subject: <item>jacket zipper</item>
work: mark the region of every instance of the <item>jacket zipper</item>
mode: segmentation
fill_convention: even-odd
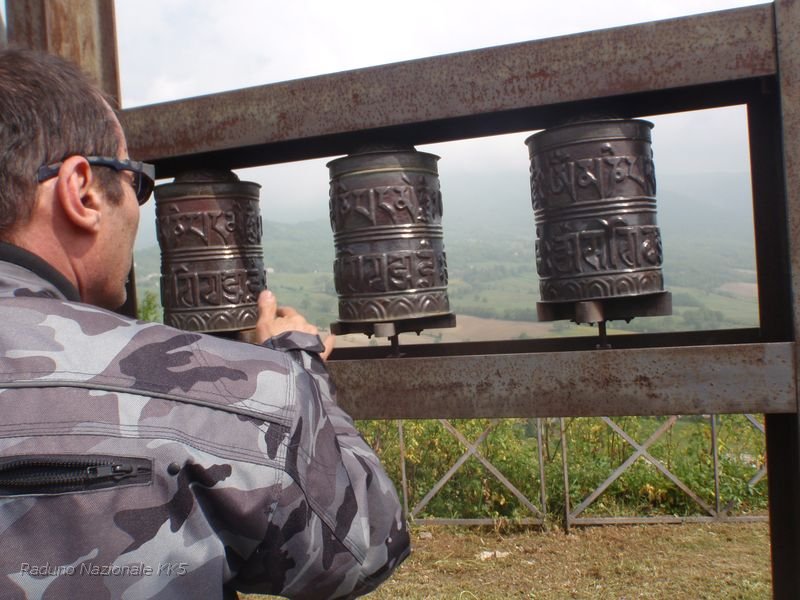
[[[149,483],[152,475],[152,461],[145,458],[90,455],[86,456],[64,455],[36,455],[34,456],[13,456],[0,459],[0,495],[39,494],[48,494],[80,491],[125,485]]]

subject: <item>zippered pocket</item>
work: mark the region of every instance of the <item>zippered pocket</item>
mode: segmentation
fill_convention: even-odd
[[[145,485],[151,482],[153,468],[151,459],[136,457],[97,455],[18,455],[0,458],[0,496],[35,495],[44,495],[86,491],[130,485]]]

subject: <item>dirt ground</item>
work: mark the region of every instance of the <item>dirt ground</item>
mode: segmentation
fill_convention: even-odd
[[[771,598],[771,584],[768,525],[764,523],[736,523],[729,524],[640,525],[574,528],[569,535],[558,529],[547,531],[531,530],[505,534],[491,530],[444,527],[415,527],[412,531],[412,554],[386,583],[367,597],[371,600],[407,599],[436,600],[517,599],[540,600],[580,599],[599,600],[758,600]],[[271,596],[241,595],[244,600],[265,600]]]
[[[575,529],[568,535],[558,528],[549,532],[531,531],[505,535],[488,530],[481,531],[440,527],[413,529],[413,554],[384,586],[368,597],[372,599],[480,599],[521,598],[541,600],[570,599],[736,599],[745,600],[771,598],[771,585],[768,524],[764,523],[607,526]]]

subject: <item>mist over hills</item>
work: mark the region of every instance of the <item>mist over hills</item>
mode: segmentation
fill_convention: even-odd
[[[728,246],[753,247],[753,231],[750,181],[748,173],[727,173],[723,174],[665,174],[659,178],[657,197],[658,217],[667,256],[689,239],[704,247],[713,242],[723,252]],[[516,172],[487,175],[465,174],[442,183],[444,212],[443,224],[447,246],[481,240],[501,243],[505,240],[528,239],[532,250],[535,228],[527,177]],[[306,271],[326,269],[333,258],[333,240],[325,206],[317,199],[307,199],[298,210],[296,223],[273,222],[265,214],[263,242],[268,251],[267,260],[276,268]],[[153,238],[148,247],[156,245],[153,224],[143,221],[140,227]]]
[[[658,222],[664,236],[672,238],[695,237],[748,236],[752,242],[752,209],[749,173],[723,173],[689,174],[660,174],[658,181],[657,201],[658,205]],[[501,228],[510,232],[534,235],[534,219],[527,176],[514,172],[496,174],[491,177],[467,176],[457,178],[442,184],[445,236]]]

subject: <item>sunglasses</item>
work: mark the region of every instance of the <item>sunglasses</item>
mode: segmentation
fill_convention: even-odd
[[[111,168],[118,172],[123,170],[130,171],[133,175],[132,183],[139,205],[143,205],[149,198],[155,185],[155,165],[134,160],[97,156],[86,156],[86,161],[93,166],[102,166]],[[40,167],[37,172],[37,181],[40,183],[57,176],[63,161]]]

